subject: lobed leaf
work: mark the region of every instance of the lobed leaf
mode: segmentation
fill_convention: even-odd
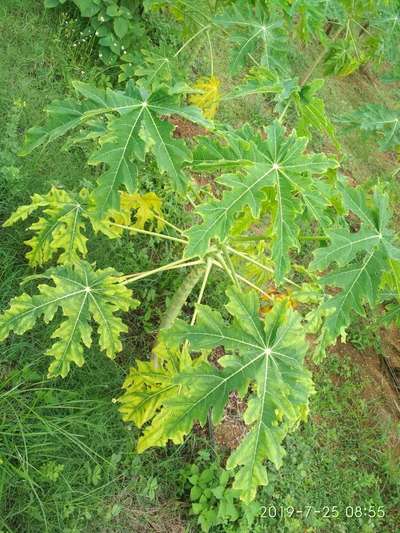
[[[117,314],[120,310],[125,311],[136,308],[140,303],[132,298],[131,291],[119,283],[118,273],[111,268],[95,271],[86,261],[72,266],[62,266],[49,269],[45,274],[54,285],[38,285],[38,294],[31,296],[25,293],[13,299],[9,307],[0,317],[0,341],[4,340],[13,332],[20,335],[33,328],[39,317],[47,324],[55,318],[58,310],[62,311],[62,321],[50,337],[55,340],[51,348],[45,353],[54,359],[49,367],[49,377],[65,376],[69,373],[71,362],[80,367],[84,364],[84,347],[90,348],[92,342],[93,322],[96,323],[100,349],[113,359],[122,348],[120,336],[129,329]]]
[[[230,324],[226,324],[220,314],[205,306],[199,306],[198,323],[194,326],[189,326],[180,320],[164,334],[169,346],[176,346],[188,341],[193,352],[223,346],[228,354],[220,359],[221,371],[205,361],[195,367],[178,372],[172,382],[180,386],[180,394],[166,400],[139,440],[138,447],[140,452],[151,446],[165,445],[170,439],[175,443],[181,443],[196,421],[204,425],[207,419],[207,412],[211,410],[213,423],[217,423],[221,418],[231,390],[243,395],[251,388],[252,392],[244,418],[249,432],[237,449],[228,460],[227,468],[238,468],[235,478],[234,487],[240,490],[241,498],[248,502],[254,499],[258,486],[267,484],[267,473],[264,462],[269,459],[279,468],[285,452],[281,444],[284,437],[304,416],[307,411],[309,397],[313,390],[310,374],[304,367],[304,358],[307,348],[299,316],[281,302],[266,316],[264,323],[259,317],[259,300],[253,293],[244,294],[234,288],[227,292],[229,301],[227,308],[233,319]]]

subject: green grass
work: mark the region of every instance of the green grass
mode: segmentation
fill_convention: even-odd
[[[124,350],[114,363],[93,349],[88,352],[84,369],[74,368],[66,380],[44,381],[48,360],[43,354],[48,345],[49,330],[39,325],[29,336],[14,337],[2,345],[0,363],[0,531],[16,533],[102,531],[106,532],[177,531],[199,531],[185,504],[185,480],[180,471],[183,465],[194,460],[199,449],[207,443],[195,433],[184,446],[151,451],[139,456],[134,453],[135,430],[122,423],[113,399],[118,396],[126,372],[136,357],[147,357],[155,335],[165,300],[179,284],[180,278],[172,274],[147,280],[136,290],[136,295],[152,312],[139,311],[128,318],[130,330],[125,339]],[[371,399],[366,399],[362,392],[363,384],[356,367],[346,360],[332,357],[317,374],[318,393],[313,402],[311,421],[288,440],[286,461],[280,472],[270,471],[271,484],[259,494],[261,505],[292,506],[296,508],[330,506],[384,506],[388,517],[375,524],[339,519],[325,521],[314,513],[306,520],[288,518],[266,522],[259,518],[257,527],[259,531],[359,532],[376,531],[390,533],[395,531],[399,501],[398,471],[387,445],[389,428],[383,425]],[[25,129],[42,121],[44,107],[52,100],[70,93],[72,79],[102,79],[103,70],[92,62],[90,43],[82,47],[73,47],[80,25],[74,22],[66,24],[59,12],[44,12],[41,0],[2,0],[0,9],[0,223],[34,192],[45,192],[53,184],[76,189],[93,178],[85,163],[86,153],[76,148],[63,152],[61,143],[56,143],[23,159],[17,156]],[[90,259],[96,259],[99,267],[112,266],[125,273],[147,269],[175,257],[176,249],[171,244],[141,239],[112,242],[97,237],[91,244]],[[26,266],[24,241],[28,238],[23,225],[0,231],[0,308],[18,293],[21,280],[32,271]],[[374,101],[374,89],[365,87],[361,73],[344,80],[330,80],[326,92],[328,110],[334,113],[339,101],[347,110],[364,101],[366,94]],[[391,169],[390,161],[381,156],[373,161],[371,144],[362,144],[357,136],[348,136],[346,142],[350,171],[362,182],[368,169],[377,174]],[[249,115],[256,126],[267,123],[272,113],[261,97],[222,107],[220,118],[240,125]],[[165,211],[184,225],[189,215],[178,212],[173,195],[166,200]],[[207,303],[221,303],[223,288],[216,278]],[[223,72],[226,59],[224,46],[217,43],[216,73]],[[154,189],[154,172],[150,167],[144,179],[145,189]],[[379,96],[390,102],[394,96],[380,83]],[[232,80],[224,74],[223,83],[227,89]],[[207,70],[205,58],[198,71]]]

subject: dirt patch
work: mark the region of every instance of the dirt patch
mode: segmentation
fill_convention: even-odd
[[[208,131],[204,128],[193,123],[179,116],[173,115],[168,117],[165,117],[171,124],[175,126],[175,129],[173,133],[174,138],[193,138],[199,136],[203,136],[208,135]]]
[[[115,497],[111,503],[120,505],[122,510],[109,526],[104,526],[97,529],[101,533],[113,533],[116,531],[131,531],[137,533],[163,533],[167,532],[176,533],[185,533],[186,527],[181,517],[182,506],[179,502],[173,501],[158,502],[151,506],[139,505],[131,495],[129,491],[124,491]]]
[[[364,387],[363,394],[367,400],[374,402],[375,407],[384,418],[394,417],[400,419],[400,404],[399,397],[386,373],[380,356],[371,348],[362,353],[349,343],[339,343],[331,351],[340,356],[348,356],[352,361],[356,363],[363,378],[363,383]]]

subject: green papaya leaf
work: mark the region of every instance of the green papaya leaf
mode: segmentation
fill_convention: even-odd
[[[383,151],[397,150],[400,146],[400,109],[390,109],[380,104],[366,104],[355,111],[343,117],[340,121],[350,128],[358,128],[362,131],[371,134],[376,134],[380,140],[379,147]]]
[[[350,323],[354,311],[363,317],[365,313],[364,304],[368,303],[372,308],[377,302],[379,288],[383,274],[392,260],[400,260],[400,250],[398,238],[390,227],[390,220],[391,216],[387,196],[375,190],[373,197],[372,207],[368,206],[366,195],[359,190],[341,186],[345,207],[359,218],[361,222],[361,226],[358,232],[351,232],[349,228],[332,229],[327,232],[330,242],[327,247],[318,249],[314,253],[314,259],[310,265],[313,270],[324,270],[335,262],[340,268],[323,276],[320,281],[323,285],[341,289],[338,293],[325,299],[321,308],[329,313],[325,323],[326,332],[324,334],[326,344],[334,342],[338,335],[343,335]]]
[[[79,127],[88,129],[86,134],[79,133],[79,139],[97,139],[100,146],[89,159],[89,165],[105,165],[106,170],[98,179],[98,185],[94,194],[97,205],[97,217],[103,218],[107,210],[119,208],[119,190],[123,184],[129,193],[137,189],[138,163],[143,162],[147,153],[151,153],[155,158],[160,171],[168,176],[174,189],[182,193],[187,185],[187,178],[183,171],[183,165],[192,159],[191,153],[184,141],[173,137],[174,126],[166,119],[172,115],[177,115],[206,127],[211,127],[211,123],[205,119],[198,108],[191,106],[181,106],[178,95],[171,95],[163,88],[151,94],[129,82],[125,92],[108,89],[103,90],[81,82],[74,82],[74,88],[84,102],[63,102],[57,101],[50,105],[48,111],[50,119],[44,128],[34,128],[28,131],[26,144],[23,150],[25,155],[39,146],[52,141]],[[103,132],[97,121],[99,117],[106,117],[106,128]]]
[[[284,128],[277,122],[265,130],[268,138],[264,141],[256,140],[256,163],[244,174],[229,174],[221,176],[216,181],[227,188],[221,199],[208,201],[197,209],[204,221],[186,231],[189,241],[185,254],[189,257],[207,254],[211,239],[216,239],[222,242],[226,240],[237,216],[248,206],[254,217],[259,217],[262,202],[266,199],[267,190],[272,191],[274,208],[272,216],[272,255],[276,268],[276,279],[280,282],[291,265],[288,255],[290,248],[298,246],[297,238],[298,226],[295,222],[296,217],[306,207],[294,195],[309,192],[313,189],[313,181],[309,176],[323,174],[327,169],[337,167],[337,162],[321,154],[304,154],[307,143],[307,138],[298,138],[294,132],[287,138]]]
[[[215,23],[228,31],[229,38],[234,46],[232,53],[230,65],[231,71],[234,75],[244,68],[250,55],[261,49],[261,64],[272,70],[282,71],[285,67],[288,48],[287,35],[284,29],[282,20],[270,16],[263,2],[256,0],[255,6],[246,0],[239,0],[215,18]]]

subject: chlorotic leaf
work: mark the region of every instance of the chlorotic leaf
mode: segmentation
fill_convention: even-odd
[[[284,437],[307,414],[309,397],[313,390],[310,373],[304,366],[304,358],[307,348],[299,315],[287,308],[284,302],[276,305],[263,321],[258,317],[259,302],[254,293],[244,294],[234,288],[227,291],[229,301],[227,309],[234,319],[227,325],[220,314],[205,306],[199,306],[198,322],[194,327],[179,321],[165,333],[165,338],[172,347],[189,341],[191,350],[196,351],[224,346],[226,355],[219,360],[221,370],[204,361],[194,368],[181,371],[176,374],[174,381],[180,388],[180,394],[166,400],[158,413],[154,416],[150,425],[145,428],[138,444],[139,452],[150,447],[164,445],[170,440],[176,443],[181,443],[196,421],[205,424],[210,409],[214,424],[221,419],[225,405],[232,390],[242,395],[246,394],[250,387],[252,391],[244,419],[248,426],[248,434],[228,460],[227,468],[239,468],[235,477],[234,488],[238,489],[243,500],[248,502],[254,499],[258,486],[267,484],[267,472],[263,462],[270,460],[279,468],[285,453],[281,443]]]
[[[62,310],[62,321],[50,337],[55,340],[51,348],[45,353],[53,358],[49,368],[49,377],[67,376],[72,362],[81,367],[84,363],[84,347],[90,348],[92,342],[93,322],[96,323],[100,348],[108,357],[113,358],[122,348],[120,336],[129,329],[123,322],[116,312],[137,308],[139,301],[132,299],[131,291],[119,283],[118,273],[110,268],[96,271],[85,261],[71,267],[63,266],[49,269],[45,274],[54,285],[42,284],[38,286],[38,294],[31,296],[25,293],[13,299],[9,307],[0,317],[0,340],[4,340],[13,332],[20,335],[33,328],[37,320],[42,317],[47,324],[54,319],[58,310]]]
[[[88,199],[89,192],[84,189],[76,196],[69,194],[64,190],[53,187],[46,195],[35,194],[32,198],[31,204],[19,207],[4,223],[5,227],[11,226],[18,221],[26,219],[39,209],[43,214],[27,229],[34,232],[35,236],[24,242],[32,249],[25,255],[32,266],[38,266],[47,263],[58,253],[58,262],[64,264],[73,264],[79,262],[81,258],[87,255],[87,238],[83,232],[86,228],[86,223],[91,220],[90,211],[85,209]]]
[[[190,95],[190,103],[201,109],[205,118],[209,119],[213,119],[217,112],[221,98],[220,89],[220,82],[218,78],[212,75],[210,78],[202,78],[196,81],[193,87],[200,92],[197,94]]]

